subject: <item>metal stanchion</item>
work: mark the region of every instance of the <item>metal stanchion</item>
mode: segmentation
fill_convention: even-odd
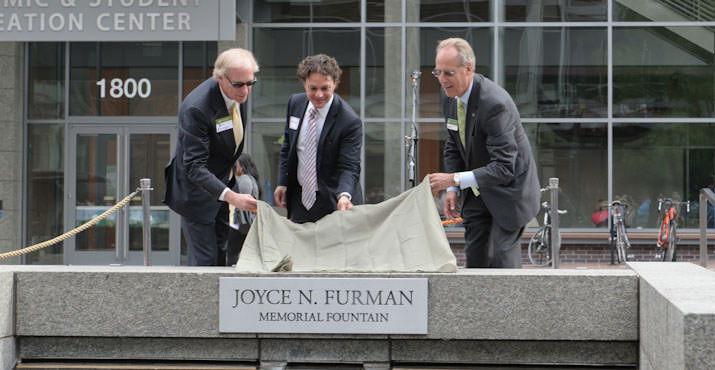
[[[413,91],[412,118],[409,131],[409,135],[405,137],[405,144],[407,152],[407,163],[408,179],[412,187],[416,186],[418,181],[417,176],[418,168],[416,148],[419,138],[417,123],[417,113],[418,95],[419,83],[421,72],[417,71],[413,71],[411,75]]]
[[[551,191],[551,241],[553,257],[552,258],[552,265],[554,269],[558,269],[560,262],[560,251],[561,241],[559,229],[558,200],[558,192],[559,178],[549,178],[549,188]]]
[[[148,178],[140,179],[140,189],[142,193],[142,205],[143,227],[143,241],[144,263],[145,266],[151,266],[151,217],[150,210],[151,200],[150,196],[153,189],[151,186],[151,179]]]
[[[707,207],[708,203],[715,205],[715,195],[709,188],[704,188],[700,190],[699,197],[699,225],[700,237],[699,254],[701,266],[707,268],[708,260],[707,233]]]

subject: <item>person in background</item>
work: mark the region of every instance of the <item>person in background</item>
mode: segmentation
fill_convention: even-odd
[[[184,98],[179,111],[179,132],[175,151],[165,170],[166,190],[162,201],[181,216],[181,226],[188,248],[188,266],[222,266],[226,264],[225,249],[228,230],[228,203],[240,210],[256,210],[256,199],[248,194],[238,194],[231,189],[236,181],[232,173],[233,164],[243,151],[246,121],[245,104],[256,81],[255,75],[259,70],[258,64],[250,51],[239,48],[223,51],[216,59],[212,77],[203,82]]]
[[[314,222],[336,210],[347,210],[354,204],[362,204],[362,191],[359,183],[361,167],[362,123],[358,116],[346,101],[334,92],[339,83],[342,72],[336,60],[324,54],[320,54],[307,57],[298,64],[297,74],[306,92],[292,95],[289,100],[283,142],[280,153],[278,180],[274,195],[275,204],[287,209],[288,218],[297,223]]]
[[[231,204],[229,207],[229,221],[231,229],[229,229],[227,250],[226,251],[226,266],[233,266],[237,261],[247,234],[253,221],[256,216],[254,212],[243,210],[237,210]],[[242,153],[239,157],[235,164],[234,173],[236,180],[233,191],[240,194],[248,194],[257,199],[262,199],[262,191],[259,186],[260,180],[257,168],[249,153]]]

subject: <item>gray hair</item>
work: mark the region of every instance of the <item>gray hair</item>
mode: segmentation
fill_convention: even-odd
[[[472,67],[475,68],[475,55],[472,48],[469,43],[465,40],[461,38],[449,38],[439,42],[436,49],[436,53],[439,53],[442,49],[450,47],[454,47],[458,52],[459,60],[458,67],[465,66],[469,63],[471,63]]]
[[[223,51],[217,58],[214,65],[213,76],[216,80],[220,76],[225,76],[228,70],[232,68],[241,68],[250,69],[255,73],[259,72],[259,67],[252,53],[246,49],[238,48],[233,48]]]

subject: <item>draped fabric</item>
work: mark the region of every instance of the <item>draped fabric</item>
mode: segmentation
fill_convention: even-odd
[[[430,190],[429,182],[426,177],[420,185],[382,203],[354,206],[346,211],[336,211],[313,223],[297,224],[280,216],[266,202],[258,201],[258,212],[246,239],[236,267],[238,272],[301,271],[390,272],[456,272],[456,259],[450,248]]]

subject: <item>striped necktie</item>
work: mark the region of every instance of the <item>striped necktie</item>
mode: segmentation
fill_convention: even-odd
[[[310,210],[316,200],[317,182],[316,167],[317,145],[317,118],[318,112],[313,106],[310,111],[305,133],[306,138],[305,143],[305,148],[299,154],[299,160],[302,164],[303,173],[301,175],[303,181],[301,185],[302,189],[301,200],[306,209]]]

